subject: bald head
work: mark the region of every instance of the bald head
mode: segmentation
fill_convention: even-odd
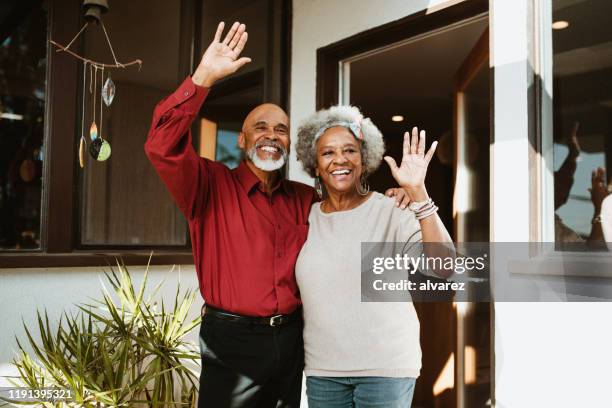
[[[261,160],[260,164],[268,161],[276,166],[277,163],[283,164],[290,146],[289,131],[289,120],[288,116],[282,108],[277,105],[269,103],[265,103],[258,106],[249,113],[245,119],[238,140],[238,146],[247,153],[248,158],[249,154],[256,160]],[[262,164],[261,168],[265,170],[268,166]]]
[[[270,103],[265,103],[260,105],[259,105],[249,112],[243,123],[242,130],[244,133],[250,129],[254,128],[255,124],[260,123],[264,123],[270,126],[274,127],[280,124],[289,129],[289,118],[285,111],[278,105]]]

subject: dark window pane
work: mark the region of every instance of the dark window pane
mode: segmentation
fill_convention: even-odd
[[[100,120],[100,71],[97,79],[96,121],[103,138],[109,141],[112,148],[112,156],[106,162],[97,162],[88,155],[85,168],[81,170],[81,244],[86,245],[102,246],[106,245],[123,246],[141,245],[154,246],[182,246],[187,244],[186,222],[144,154],[143,148],[149,128],[154,107],[164,97],[174,91],[184,78],[179,70],[181,42],[181,28],[181,2],[160,0],[110,1],[110,12],[104,16],[104,22],[118,60],[126,62],[139,58],[143,60],[142,68],[113,69],[110,73],[116,86],[115,99],[109,107],[104,106]],[[113,58],[100,26],[90,26],[85,33],[84,56],[99,61],[112,62]],[[86,136],[92,120],[93,96],[88,92],[89,81],[86,86],[85,109],[85,127]],[[105,79],[110,72],[105,70]]]
[[[251,57],[252,62],[243,67],[235,74],[218,82],[212,89],[202,109],[197,144],[201,156],[222,162],[232,169],[238,165],[243,155],[237,145],[238,134],[242,129],[242,123],[249,111],[265,101],[283,106],[285,57],[283,50],[285,37],[282,35],[287,26],[286,4],[279,0],[237,0],[229,2],[224,0],[202,0],[201,35],[200,39],[201,49],[197,54],[198,60],[212,40],[219,22],[226,22],[225,35],[235,20],[247,25],[248,42],[241,56]]]
[[[612,13],[612,2],[605,0],[594,0],[575,2],[555,0],[553,4],[553,70],[554,74],[553,105],[554,135],[555,233],[558,249],[576,249],[586,246],[599,246],[604,240],[598,216],[603,198],[609,194],[610,178],[608,172],[612,158],[612,47],[612,31],[610,27],[609,17]]]
[[[252,62],[243,67],[237,74],[238,75],[268,67],[268,54],[274,51],[267,48],[270,44],[271,25],[269,12],[270,0],[235,0],[231,1],[221,0],[202,0],[202,19],[201,42],[204,51],[212,40],[219,22],[224,20],[225,24],[224,36],[229,30],[234,21],[238,21],[245,24],[248,34],[248,42],[242,54],[251,58]]]
[[[45,96],[46,57],[47,41],[47,9],[45,3],[35,2],[26,6],[24,2],[16,1],[4,1],[0,8],[0,249],[34,249],[40,247],[41,203],[42,182]]]

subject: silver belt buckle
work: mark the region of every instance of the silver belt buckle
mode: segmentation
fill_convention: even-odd
[[[276,326],[280,324],[280,320],[282,317],[282,315],[275,315],[277,316],[272,316],[269,323],[272,327]],[[276,320],[277,319],[279,320]]]

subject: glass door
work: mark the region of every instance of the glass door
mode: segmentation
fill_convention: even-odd
[[[438,148],[429,168],[426,182],[429,193],[438,206],[441,219],[457,241],[489,241],[489,113],[488,14],[479,15],[413,36],[381,48],[375,48],[339,61],[336,92],[338,103],[355,105],[380,128],[385,138],[386,154],[400,160],[403,132],[415,126],[426,130],[428,143],[439,141]],[[468,305],[449,302],[416,302],[415,306],[421,325],[422,370],[415,389],[413,406],[447,408],[485,406],[490,398],[490,305]],[[382,163],[379,169],[368,178],[372,190],[381,191],[396,185],[386,164]]]

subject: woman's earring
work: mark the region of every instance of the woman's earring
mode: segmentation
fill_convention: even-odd
[[[357,187],[357,191],[360,195],[364,196],[368,194],[370,190],[370,187],[367,181],[367,177],[366,177],[365,173],[361,176],[359,185]]]
[[[316,176],[315,179],[315,185],[314,185],[316,192],[320,199],[321,199],[323,194],[322,187],[320,181],[319,176]]]

